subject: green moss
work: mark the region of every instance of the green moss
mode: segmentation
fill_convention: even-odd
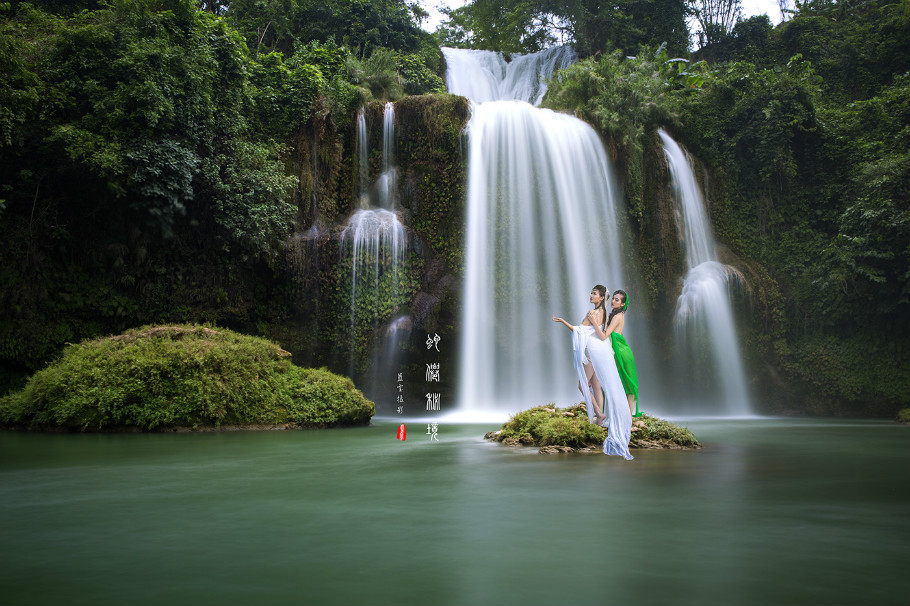
[[[688,428],[681,427],[660,418],[643,415],[635,420],[643,422],[635,424],[639,427],[638,431],[633,432],[629,447],[648,447],[652,443],[670,444],[685,448],[699,448],[700,444],[697,439]]]
[[[194,325],[176,326],[148,326],[119,335],[68,346],[59,360],[32,376],[22,390],[0,399],[0,422],[6,425],[40,428],[59,427],[80,430],[128,427],[150,429],[180,426],[198,427],[243,424],[288,424],[311,427],[368,422],[375,408],[348,380],[327,371],[295,367],[290,361],[290,354],[272,342],[226,330]]]
[[[462,135],[469,117],[469,104],[465,98],[452,95],[424,95],[407,97],[395,104],[398,130],[402,191],[402,205],[412,214],[409,226],[430,248],[435,256],[443,258],[451,270],[460,271],[464,256],[464,236],[466,188],[466,164],[462,149]]]
[[[865,338],[838,339],[833,337],[802,339],[794,342],[776,341],[773,345],[781,367],[803,385],[811,404],[809,413],[825,412],[848,416],[868,414],[886,417],[893,415],[905,404],[910,388],[910,375],[907,371],[907,362],[899,356],[900,346],[895,344],[884,345],[871,343]],[[831,400],[843,402],[840,406],[833,406]]]
[[[535,407],[518,413],[503,425],[500,431],[487,434],[487,438],[513,445],[520,444],[540,446],[559,446],[577,449],[586,448],[600,448],[608,434],[607,430],[589,422],[584,404],[562,409],[551,405]],[[630,448],[699,448],[700,444],[691,431],[655,417],[643,415],[634,420]]]

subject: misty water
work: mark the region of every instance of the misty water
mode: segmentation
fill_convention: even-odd
[[[397,423],[377,421],[370,427],[325,431],[194,434],[51,434],[0,432],[0,593],[5,604],[649,604],[779,604],[907,605],[910,594],[910,483],[907,471],[910,442],[908,428],[881,421],[755,420],[691,420],[687,424],[705,445],[700,451],[635,450],[634,463],[600,455],[538,455],[533,448],[509,448],[481,439],[494,425],[439,425],[439,442],[429,441],[425,423],[409,423],[407,441],[396,440]]]

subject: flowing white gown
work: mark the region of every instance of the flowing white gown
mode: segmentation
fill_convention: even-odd
[[[597,337],[593,326],[574,326],[572,336],[574,355],[574,362],[585,399],[589,420],[593,422],[595,405],[585,372],[584,365],[589,359],[605,394],[605,402],[607,410],[607,420],[608,436],[603,445],[603,453],[610,455],[622,456],[627,460],[633,460],[628,447],[631,436],[632,419],[627,399],[616,365],[611,340],[601,340]]]

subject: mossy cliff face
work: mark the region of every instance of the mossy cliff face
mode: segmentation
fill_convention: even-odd
[[[677,224],[674,197],[665,156],[655,131],[636,162],[630,163],[636,173],[640,169],[642,176],[630,176],[624,171],[623,187],[629,207],[633,209],[630,216],[632,252],[629,256],[631,265],[637,267],[642,283],[637,285],[644,289],[635,300],[645,304],[645,309],[652,312],[652,317],[661,318],[655,326],[656,332],[669,335],[668,313],[653,313],[658,310],[673,309],[681,289],[681,278],[685,273],[684,247]]]
[[[749,238],[753,225],[744,221],[738,190],[725,173],[695,158],[694,167],[717,242],[718,260],[737,269],[743,284],[731,290],[731,300],[747,375],[758,412],[772,414],[854,416],[892,416],[906,402],[910,381],[903,361],[883,347],[868,348],[864,339],[826,337],[801,330],[800,310],[793,307],[794,295],[789,290],[780,268],[770,268],[750,254],[754,244]],[[659,351],[671,352],[674,309],[685,272],[685,252],[677,228],[670,176],[659,140],[655,135],[641,155],[645,178],[640,186],[643,209],[639,215],[630,205],[630,227],[634,244],[630,262],[639,268],[650,308],[644,309]],[[687,142],[683,133],[671,133],[681,144]],[[857,352],[870,362],[857,365]]]
[[[807,394],[783,367],[775,345],[782,342],[786,321],[780,285],[762,264],[750,258],[729,242],[729,217],[730,193],[725,176],[695,159],[694,170],[717,241],[718,260],[737,269],[742,281],[741,287],[731,289],[731,299],[748,380],[751,385],[761,385],[761,396],[756,403],[762,412],[801,414],[821,411],[804,400]],[[641,153],[641,164],[644,177],[639,186],[640,196],[632,195],[642,204],[640,212],[629,213],[633,244],[630,262],[638,267],[648,304],[643,311],[650,326],[656,349],[670,355],[675,349],[673,345],[675,307],[686,272],[685,243],[680,233],[670,172],[660,139],[655,132]],[[684,135],[670,130],[671,137],[684,143]],[[629,176],[621,172],[624,188]],[[672,365],[672,359],[666,358],[663,363]],[[636,180],[632,178],[634,195]]]
[[[439,332],[448,342],[441,355],[453,355],[462,244],[465,170],[460,138],[468,117],[468,102],[448,94],[405,98],[396,104],[401,218],[409,233],[409,246],[395,284],[390,275],[381,280],[379,294],[362,299],[362,305],[377,310],[352,329],[350,310],[351,262],[339,245],[340,234],[357,204],[356,115],[335,115],[318,99],[309,120],[294,134],[285,159],[287,172],[299,179],[292,196],[299,212],[283,258],[260,259],[222,248],[213,238],[213,228],[192,219],[178,225],[172,238],[164,241],[140,225],[113,228],[89,219],[52,216],[43,195],[55,195],[48,185],[40,190],[35,206],[23,215],[5,209],[0,279],[0,395],[23,386],[26,378],[60,353],[66,344],[155,322],[207,322],[275,339],[303,365],[327,366],[340,373],[365,371],[370,362],[368,354],[381,339],[390,319],[408,314],[417,351],[417,331]],[[381,171],[382,104],[377,102],[365,108],[370,125],[370,181]]]
[[[470,113],[467,99],[449,95],[407,96],[394,104],[397,177],[398,186],[396,211],[407,232],[408,244],[404,258],[395,275],[382,264],[374,287],[357,290],[356,313],[352,314],[352,262],[350,246],[344,246],[341,235],[348,220],[359,208],[355,120],[344,131],[331,134],[337,144],[319,142],[319,148],[343,151],[330,163],[313,163],[314,148],[304,136],[298,154],[299,170],[309,173],[300,183],[314,183],[311,212],[302,213],[297,234],[290,241],[285,265],[291,293],[288,302],[289,315],[263,325],[264,331],[312,364],[323,364],[358,378],[375,377],[377,366],[376,352],[381,350],[391,322],[398,320],[405,339],[399,343],[397,367],[384,371],[422,379],[425,370],[426,334],[439,334],[446,342],[434,361],[444,361],[444,368],[453,369],[457,338],[458,296],[460,289],[463,253],[466,167],[462,151],[462,135]],[[368,142],[368,183],[374,183],[382,171],[382,131],[384,103],[372,102],[364,108]],[[451,390],[454,373],[443,373],[441,389]]]

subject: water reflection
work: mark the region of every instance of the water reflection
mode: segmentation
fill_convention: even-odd
[[[910,557],[910,488],[906,471],[910,442],[907,428],[884,423],[763,419],[750,421],[695,420],[687,424],[706,446],[701,452],[636,451],[634,463],[596,455],[539,456],[531,449],[511,449],[483,441],[484,425],[440,425],[438,443],[428,441],[422,423],[409,423],[406,443],[395,439],[397,422],[334,432],[276,432],[194,435],[51,435],[0,432],[0,531],[5,548],[0,559],[0,582],[6,603],[55,604],[183,603],[214,604],[382,603],[421,604],[631,604],[903,604],[910,592],[904,573]]]

